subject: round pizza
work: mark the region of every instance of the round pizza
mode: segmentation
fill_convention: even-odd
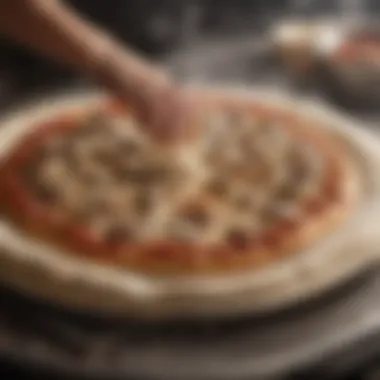
[[[353,172],[341,148],[335,143],[295,118],[258,105],[240,105],[220,102],[205,117],[203,135],[206,144],[200,150],[202,170],[190,172],[184,162],[156,149],[130,118],[114,106],[77,115],[68,115],[49,121],[24,138],[9,156],[2,169],[2,193],[7,201],[6,208],[9,215],[22,228],[67,248],[74,253],[108,264],[150,272],[166,272],[187,273],[203,271],[225,271],[267,265],[312,243],[340,222],[353,207],[357,195],[352,186]]]
[[[197,305],[204,310],[229,308],[248,309],[255,298],[251,292],[253,275],[286,262],[325,240],[355,213],[362,191],[358,171],[344,144],[319,127],[312,118],[267,102],[230,96],[204,95],[204,111],[196,126],[197,136],[177,149],[158,146],[143,131],[128,109],[105,99],[78,107],[66,108],[47,117],[26,119],[2,158],[0,191],[3,211],[8,224],[32,241],[44,242],[49,248],[48,252],[29,254],[28,259],[8,259],[7,270],[1,271],[1,276],[12,277],[12,282],[22,282],[24,290],[31,281],[39,294],[48,294],[51,299],[68,298],[76,305],[127,312],[135,307],[152,311],[148,304],[136,299],[136,294],[150,294],[157,313],[177,309],[182,311],[196,308],[197,298],[213,294],[218,296]],[[66,266],[81,268],[70,283],[68,274],[61,276]],[[60,284],[50,289],[47,281],[41,281],[48,271],[55,273],[46,277]],[[35,269],[18,271],[19,263],[24,260]],[[244,301],[237,296],[238,292],[246,294]],[[211,280],[218,280],[220,286],[215,287]]]

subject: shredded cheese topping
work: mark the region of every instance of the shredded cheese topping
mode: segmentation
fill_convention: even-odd
[[[281,123],[264,121],[241,112],[220,111],[211,113],[205,122],[205,141],[198,153],[201,157],[191,170],[180,160],[175,160],[170,153],[160,151],[141,133],[132,119],[106,115],[91,116],[83,125],[73,130],[57,135],[40,148],[26,171],[25,179],[38,200],[61,213],[71,222],[82,225],[101,241],[124,243],[138,241],[163,240],[205,243],[223,242],[234,245],[242,244],[247,237],[253,236],[280,219],[294,219],[302,216],[301,200],[319,192],[324,166],[324,159],[314,147],[298,143]]]

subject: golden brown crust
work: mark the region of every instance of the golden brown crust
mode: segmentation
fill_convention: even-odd
[[[263,233],[257,236],[235,236],[228,243],[210,244],[178,243],[167,241],[159,241],[142,244],[113,244],[99,241],[86,230],[65,221],[61,215],[56,215],[36,202],[23,184],[20,174],[38,146],[58,132],[66,131],[79,125],[82,115],[69,115],[39,127],[36,132],[27,136],[8,158],[1,169],[2,181],[0,191],[6,202],[6,212],[20,226],[28,232],[52,243],[69,249],[77,254],[109,264],[148,272],[165,273],[194,273],[226,272],[236,269],[252,269],[267,265],[302,249],[323,237],[347,217],[352,210],[358,195],[356,174],[344,152],[337,142],[311,128],[291,113],[272,109],[268,106],[242,102],[220,97],[208,98],[209,106],[248,110],[254,115],[260,114],[286,122],[286,126],[295,138],[314,145],[328,162],[323,181],[323,189],[318,196],[303,200],[304,219],[297,220],[281,220]],[[114,112],[120,112],[119,106],[114,104],[107,107]]]

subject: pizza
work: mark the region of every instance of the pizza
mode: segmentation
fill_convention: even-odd
[[[0,191],[5,215],[19,230],[64,250],[65,254],[105,267],[147,275],[171,276],[220,275],[248,272],[276,264],[318,243],[338,228],[355,211],[360,195],[360,183],[358,173],[343,144],[318,127],[312,119],[299,116],[295,110],[287,110],[259,101],[245,101],[231,97],[211,96],[204,99],[204,111],[199,121],[197,136],[179,150],[159,147],[145,135],[128,109],[108,100],[97,107],[88,107],[76,112],[66,112],[36,125],[23,135],[8,153],[2,163]]]
[[[380,61],[380,36],[378,33],[368,32],[362,32],[348,38],[342,43],[337,50],[334,55],[334,59],[346,63],[357,64],[361,64],[369,66],[378,66]]]

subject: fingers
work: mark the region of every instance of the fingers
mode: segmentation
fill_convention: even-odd
[[[154,139],[161,143],[174,143],[184,140],[188,135],[193,123],[193,113],[195,109],[188,97],[171,79],[163,70],[157,68],[130,52],[121,49],[117,45],[111,44],[107,57],[96,71],[95,75],[99,82],[109,89],[119,98],[131,107],[140,121],[141,128]]]
[[[193,99],[179,90],[171,93],[167,98],[162,100],[166,103],[159,105],[162,107],[160,113],[159,123],[156,127],[157,135],[163,142],[170,143],[186,143],[194,137],[198,128],[199,121],[196,116],[197,116],[198,110]]]
[[[155,91],[151,91],[149,94],[142,98],[142,104],[140,105],[138,114],[142,122],[142,126],[147,134],[160,143],[172,144],[184,142],[190,137],[195,121],[194,115],[196,110],[190,97],[185,94],[181,89],[171,85],[165,85]]]
[[[148,134],[153,138],[161,142],[170,141],[172,138],[173,132],[171,127],[178,124],[178,115],[180,112],[179,96],[175,87],[170,85],[166,85],[161,84],[158,86],[152,84],[148,84],[145,89],[142,89],[140,98],[138,99],[137,106],[137,114],[141,121],[141,126],[144,130],[144,132]]]
[[[156,125],[158,136],[162,141],[171,143],[180,141],[183,138],[187,128],[187,120],[188,106],[180,90],[173,90],[164,98],[160,99],[159,106],[160,107],[158,125]]]
[[[103,82],[117,95],[128,104],[131,104],[134,111],[141,123],[139,123],[144,132],[153,139],[162,144],[173,144],[183,142],[189,135],[189,131],[192,127],[193,121],[192,121],[195,108],[187,95],[182,89],[172,82],[169,76],[159,70],[155,71],[149,67],[143,67],[140,65],[135,77],[131,79],[131,74],[129,69],[126,74],[122,69],[124,65],[118,65],[114,65],[115,70],[108,70],[108,75],[102,75]]]

